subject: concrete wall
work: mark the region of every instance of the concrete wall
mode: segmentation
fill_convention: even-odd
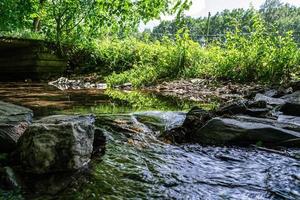
[[[66,69],[67,62],[63,59],[54,54],[51,50],[45,47],[46,46],[43,42],[39,41],[13,40],[15,39],[7,40],[0,39],[0,81],[15,80],[23,80],[27,79],[36,80],[46,80],[52,77],[57,77],[62,75]]]

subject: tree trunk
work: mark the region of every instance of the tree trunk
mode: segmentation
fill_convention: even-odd
[[[41,29],[41,22],[40,13],[42,12],[44,5],[46,1],[47,0],[40,0],[38,14],[39,16],[34,18],[33,25],[33,31],[35,32],[39,32]]]

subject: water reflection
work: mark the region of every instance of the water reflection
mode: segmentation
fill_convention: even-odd
[[[35,116],[45,116],[60,113],[67,113],[71,114],[76,113],[92,113],[96,114],[109,113],[128,113],[136,111],[159,110],[173,111],[180,110],[187,110],[196,105],[202,106],[206,108],[211,108],[216,104],[203,104],[185,100],[180,100],[175,98],[167,97],[145,91],[130,91],[108,90],[87,89],[79,90],[66,90],[62,91],[52,86],[45,84],[29,83],[31,84],[19,83],[0,83],[0,100],[11,102],[28,107],[34,110]]]

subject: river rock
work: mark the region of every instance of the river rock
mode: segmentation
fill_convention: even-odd
[[[48,83],[48,84],[53,86],[61,90],[76,89],[99,89],[103,90],[107,89],[107,84],[103,83],[97,83],[87,82],[83,80],[71,80],[67,78],[63,77],[60,78],[54,81]]]
[[[300,117],[294,116],[279,115],[278,119],[276,120],[279,122],[283,123],[287,123],[294,124],[300,126]]]
[[[0,185],[1,189],[10,190],[16,189],[20,188],[20,181],[15,172],[11,167],[2,167],[4,168],[0,168]]]
[[[26,172],[37,174],[41,174],[57,172],[72,171],[77,170],[89,163],[93,151],[94,133],[94,117],[90,116],[67,116],[59,115],[44,118],[34,123],[28,128],[19,141],[19,148],[21,165]]]
[[[185,143],[191,141],[193,136],[192,133],[193,133],[205,125],[209,120],[213,118],[213,114],[209,112],[198,107],[194,107],[186,114],[186,118],[184,121],[182,126],[167,130],[160,135],[159,138],[164,141],[168,143]]]
[[[277,91],[279,90],[273,89],[269,89],[271,90],[266,90],[268,91],[264,92],[263,96],[264,95],[268,97],[272,97],[272,98],[277,96],[279,92]]]
[[[95,131],[93,145],[93,156],[103,155],[105,152],[106,141],[106,137],[103,131],[99,128],[95,128]]]
[[[280,111],[287,115],[300,116],[300,91],[297,91],[292,94],[284,96],[280,99],[282,99],[287,102],[281,107]]]
[[[241,114],[246,112],[247,110],[247,101],[243,100],[239,101],[233,102],[227,105],[225,105],[219,108],[217,112],[216,111],[217,115],[226,115]]]
[[[256,101],[265,101],[267,104],[272,105],[283,105],[287,102],[284,99],[278,98],[269,97],[259,93],[257,95],[256,93],[255,100]]]
[[[279,123],[275,120],[263,119],[248,117],[222,118],[218,117],[209,121],[205,126],[193,133],[193,142],[212,145],[244,145],[255,144],[259,142],[268,145],[279,145],[285,143],[286,141],[298,139],[300,138],[300,132],[295,130],[300,130],[300,127],[294,127],[294,130],[288,129],[284,127],[291,127],[290,125]]]
[[[16,147],[17,142],[20,137],[25,131],[31,122],[32,121],[33,113],[30,109],[19,106],[4,102],[0,101],[0,151],[3,152],[9,152],[13,151]]]
[[[214,115],[209,112],[198,107],[194,107],[187,113],[185,121],[183,123],[183,127],[184,127],[190,131],[188,132],[192,132],[202,127],[208,121],[211,119],[212,119],[213,116]]]
[[[116,86],[114,87],[117,88],[125,90],[129,90],[132,89],[132,83],[124,83],[124,84]]]
[[[261,100],[256,101],[244,100],[238,100],[240,101],[233,102],[223,106],[218,109],[215,113],[215,115],[220,116],[228,115],[230,116],[238,114],[243,114],[248,115],[254,117],[264,117],[270,112],[270,108],[268,107],[266,102]]]
[[[292,90],[296,91],[300,90],[300,81],[295,81],[290,84],[290,86],[294,89]]]

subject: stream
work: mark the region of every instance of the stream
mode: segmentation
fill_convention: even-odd
[[[102,130],[107,138],[106,151],[104,156],[92,162],[92,170],[89,178],[77,190],[71,187],[56,196],[39,196],[34,199],[168,199],[241,200],[255,199],[262,200],[272,199],[277,200],[285,199],[292,200],[300,200],[300,149],[287,149],[286,152],[297,156],[292,157],[264,151],[255,148],[223,147],[203,146],[195,144],[187,144],[177,146],[163,143],[156,138],[162,131],[179,126],[183,123],[186,111],[197,105],[209,109],[213,108],[219,102],[199,103],[166,97],[145,91],[91,90],[71,90],[61,91],[46,84],[2,83],[0,87],[0,100],[22,105],[33,109],[36,118],[57,114],[86,114],[91,113],[96,115],[96,126]],[[0,193],[0,198],[16,197],[23,198],[18,194]]]

